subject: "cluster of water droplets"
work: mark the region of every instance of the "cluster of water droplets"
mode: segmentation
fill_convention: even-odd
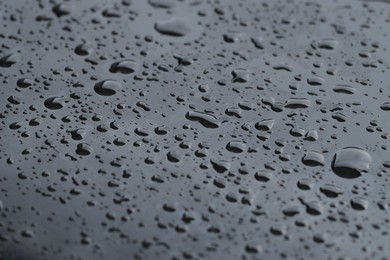
[[[29,257],[33,259],[156,259],[267,259],[325,258],[332,252],[331,258],[378,258],[389,256],[389,174],[390,88],[388,77],[390,67],[388,26],[390,6],[382,1],[306,1],[297,0],[266,2],[252,1],[160,0],[138,1],[65,1],[59,4],[21,0],[0,2],[2,21],[0,56],[1,97],[0,156],[2,175],[0,179],[0,255],[7,259]]]

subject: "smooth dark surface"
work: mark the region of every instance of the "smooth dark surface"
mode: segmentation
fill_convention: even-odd
[[[350,0],[328,1],[180,0],[42,1],[0,0],[0,120],[0,259],[287,259],[390,259],[389,181],[390,155],[389,149],[390,111],[390,3],[386,1],[362,1]]]

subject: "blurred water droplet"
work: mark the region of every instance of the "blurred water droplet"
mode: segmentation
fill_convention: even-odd
[[[191,31],[190,27],[180,18],[172,17],[167,20],[161,20],[155,23],[155,29],[160,33],[164,35],[178,37],[182,37],[188,35]]]

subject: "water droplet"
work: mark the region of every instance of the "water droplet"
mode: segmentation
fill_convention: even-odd
[[[72,6],[65,4],[58,4],[54,6],[52,10],[53,10],[54,14],[58,17],[62,17],[63,16],[68,15],[70,14],[72,10]]]
[[[249,78],[250,74],[248,70],[239,68],[238,69],[234,69],[232,72],[233,77],[232,80],[233,83],[245,83],[249,81]]]
[[[92,153],[93,149],[89,144],[85,143],[81,143],[77,145],[76,153],[79,155],[84,156],[90,155]]]
[[[52,97],[45,100],[44,104],[46,108],[53,110],[57,110],[63,108],[63,107],[68,100],[68,98],[64,96],[60,97]]]
[[[92,53],[93,49],[90,43],[86,42],[82,42],[84,43],[78,45],[75,49],[75,52],[77,55],[84,56],[88,55]]]
[[[211,159],[211,163],[213,166],[213,167],[217,172],[222,173],[229,170],[232,164],[225,160],[219,160]]]
[[[257,181],[263,182],[267,182],[271,180],[273,176],[272,172],[267,170],[260,170],[262,171],[257,171],[254,176]]]
[[[384,103],[379,107],[383,110],[386,111],[390,111],[390,102],[386,102]]]
[[[363,173],[368,171],[372,160],[370,154],[362,149],[353,147],[348,147],[342,149],[336,153],[333,159],[332,166],[333,171],[340,177],[350,179],[360,177]]]
[[[335,198],[337,197],[341,194],[343,194],[343,189],[341,187],[331,184],[324,184],[320,189],[320,191],[328,197],[331,198]]]
[[[286,101],[285,106],[286,108],[295,109],[306,108],[310,107],[311,103],[311,101],[305,98],[291,98]]]
[[[156,22],[155,27],[155,28],[160,34],[176,37],[182,37],[188,35],[191,31],[190,27],[186,24],[184,20],[180,19],[181,18],[172,17],[167,20],[163,20]]]
[[[323,49],[332,50],[336,49],[337,45],[338,47],[338,42],[334,39],[330,38],[326,38],[317,43],[318,48]]]
[[[259,49],[264,49],[264,47],[263,38],[259,36],[255,36],[257,37],[252,37],[251,40],[255,47]]]
[[[116,94],[117,92],[117,91],[121,90],[122,86],[118,81],[114,80],[105,80],[96,84],[94,88],[95,92],[100,95],[105,96],[111,96]]]
[[[0,59],[0,67],[10,67],[17,62],[18,62],[20,57],[19,53],[15,52],[4,56]]]
[[[322,77],[318,76],[313,76],[309,78],[308,77],[307,81],[309,85],[316,86],[323,85],[325,81]]]
[[[356,89],[354,87],[346,85],[338,85],[333,88],[333,91],[337,93],[350,94],[354,94]]]
[[[313,151],[308,151],[304,156],[302,159],[302,161],[305,165],[310,166],[324,166],[325,164],[325,159],[323,155],[321,153]]]
[[[169,9],[175,7],[175,2],[172,0],[148,0],[148,3],[152,6],[156,8],[160,8]]]
[[[113,63],[110,68],[110,71],[114,73],[119,72],[125,74],[129,74],[134,72],[138,70],[139,65],[136,61],[128,59],[129,60],[124,60]]]
[[[232,141],[228,143],[226,147],[227,149],[228,150],[235,153],[241,153],[245,151],[246,149],[246,145],[243,143],[239,141]]]
[[[196,121],[202,124],[204,127],[209,128],[218,128],[221,124],[222,123],[218,121],[216,117],[210,114],[194,111],[190,111],[186,113],[186,118],[193,121]]]
[[[362,211],[367,209],[369,206],[369,202],[365,199],[361,197],[356,197],[351,199],[351,205],[354,210]]]
[[[314,181],[310,179],[302,179],[297,182],[297,184],[298,188],[302,190],[309,190],[313,188],[314,186]]]
[[[255,128],[260,131],[270,131],[272,128],[275,122],[274,120],[270,119],[266,119],[261,121],[255,124]]]
[[[178,152],[172,151],[170,151],[169,153],[168,151],[167,158],[170,162],[177,163],[181,161],[181,156]]]
[[[17,86],[21,88],[27,88],[34,84],[34,81],[32,79],[26,78],[22,78],[17,81]]]

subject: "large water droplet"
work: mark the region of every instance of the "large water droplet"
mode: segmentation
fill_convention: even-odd
[[[122,87],[120,83],[118,81],[114,80],[105,80],[96,84],[94,88],[95,92],[100,95],[105,96],[110,96],[115,95],[117,91],[119,91]]]
[[[64,97],[53,97],[46,99],[44,103],[45,107],[49,109],[56,110],[61,109],[68,100],[68,98],[63,96]]]
[[[128,59],[129,60],[124,60],[113,63],[110,68],[110,71],[115,73],[118,72],[125,74],[129,74],[134,72],[138,69],[139,65],[136,61]]]
[[[176,37],[181,37],[185,36],[191,32],[191,31],[190,27],[186,24],[184,20],[183,20],[179,18],[173,17],[166,20],[162,20],[155,23],[155,28],[160,34]]]
[[[157,8],[162,8],[166,9],[173,8],[175,5],[175,1],[171,0],[148,0],[149,4],[154,7]]]
[[[350,94],[354,94],[356,89],[354,87],[346,85],[338,85],[334,87],[333,86],[333,91],[337,93]]]
[[[324,166],[325,164],[325,159],[323,155],[321,153],[313,151],[308,151],[304,156],[302,159],[302,161],[305,165],[310,166]]]
[[[186,118],[193,121],[197,121],[207,128],[218,128],[221,124],[213,115],[205,113],[194,111],[190,111],[186,113]]]
[[[359,148],[352,147],[344,148],[336,153],[333,159],[332,166],[333,171],[340,177],[350,179],[360,177],[363,173],[368,171],[372,160],[370,154],[363,150]]]

